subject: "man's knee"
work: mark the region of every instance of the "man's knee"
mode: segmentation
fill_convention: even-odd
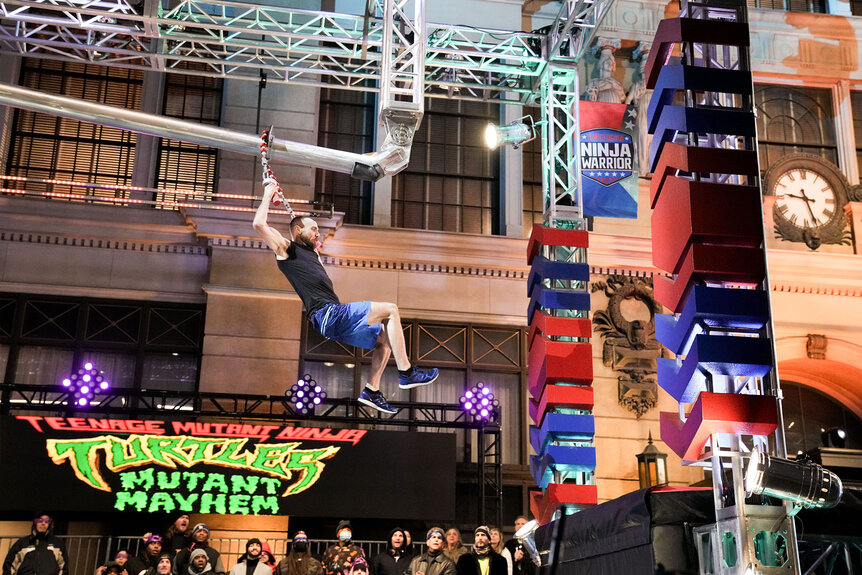
[[[387,302],[373,302],[372,306],[377,308],[381,315],[392,316],[396,316],[399,312],[397,305],[395,303]]]

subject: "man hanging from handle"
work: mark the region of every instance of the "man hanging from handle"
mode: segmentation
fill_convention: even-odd
[[[419,369],[411,365],[407,352],[398,306],[393,303],[364,301],[341,304],[335,293],[330,279],[317,252],[319,236],[318,224],[310,217],[294,216],[270,167],[268,149],[272,136],[272,128],[263,132],[261,148],[264,194],[253,221],[254,228],[276,255],[276,263],[302,301],[307,315],[313,327],[326,338],[346,344],[373,350],[369,381],[358,397],[359,402],[382,412],[391,414],[398,412],[388,404],[380,389],[380,379],[389,359],[393,354],[399,373],[399,388],[408,389],[432,383],[438,376],[438,369]],[[266,222],[270,204],[283,205],[291,216],[288,239]]]

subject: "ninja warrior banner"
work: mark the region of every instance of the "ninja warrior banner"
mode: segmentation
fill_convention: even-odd
[[[603,103],[581,100],[580,104],[580,154],[581,180],[584,215],[621,218],[637,218],[638,173],[637,156],[635,148],[636,130],[636,112],[634,107],[623,104]]]
[[[100,511],[262,515],[343,516],[362,518],[455,519],[455,434],[241,424],[78,417],[9,416],[0,418],[0,494],[0,511],[25,511],[43,507],[57,512]]]

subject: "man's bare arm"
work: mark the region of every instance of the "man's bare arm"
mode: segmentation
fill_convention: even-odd
[[[253,226],[255,230],[275,253],[280,257],[287,257],[287,249],[290,241],[283,237],[281,233],[267,223],[268,210],[271,203],[272,196],[275,192],[277,188],[277,184],[267,184],[264,189],[263,198],[255,214],[253,222]]]

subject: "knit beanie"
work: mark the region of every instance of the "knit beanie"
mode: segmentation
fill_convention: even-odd
[[[198,556],[202,555],[208,558],[207,554],[205,550],[201,548],[196,548],[191,552],[190,559],[190,563]]]

